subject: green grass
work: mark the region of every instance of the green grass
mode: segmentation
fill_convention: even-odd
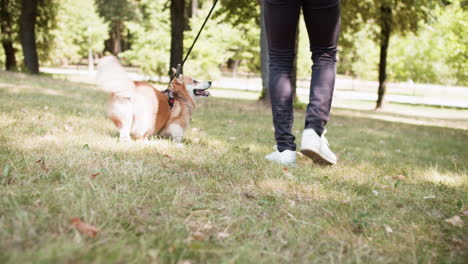
[[[212,98],[201,102],[191,125],[184,144],[158,139],[147,142],[118,143],[116,130],[106,116],[107,94],[90,85],[61,80],[0,72],[0,263],[336,263],[465,263],[468,250],[468,219],[463,215],[464,227],[456,227],[443,220],[461,214],[468,201],[468,132],[466,119],[458,118],[449,123],[439,118],[417,117],[420,107],[407,114],[334,108],[327,136],[340,159],[339,165],[319,168],[306,158],[299,158],[299,166],[286,171],[280,166],[263,160],[274,144],[270,110],[252,101]],[[87,237],[72,226],[71,221],[75,216],[99,229],[96,238]],[[299,136],[305,112],[297,111],[294,131]],[[394,179],[399,175],[405,176],[404,180]],[[99,173],[94,180],[89,176]]]

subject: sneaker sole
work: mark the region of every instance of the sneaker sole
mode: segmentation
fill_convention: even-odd
[[[319,165],[330,166],[335,164],[325,159],[317,153],[311,150],[306,149],[299,151],[303,154],[313,160],[313,162],[319,164]]]

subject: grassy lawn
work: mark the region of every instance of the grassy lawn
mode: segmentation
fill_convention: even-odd
[[[0,72],[0,263],[441,263],[466,263],[468,247],[468,117],[449,120],[431,116],[418,117],[417,112],[426,112],[425,108],[412,107],[398,114],[334,108],[327,137],[341,160],[337,166],[322,168],[305,158],[299,158],[299,166],[287,169],[264,160],[263,156],[270,152],[274,143],[270,110],[251,100],[237,100],[212,97],[201,102],[183,144],[157,139],[147,142],[119,143],[117,131],[106,117],[107,94],[90,85],[52,79],[46,76],[36,77]],[[97,236],[91,237],[79,231],[71,222],[74,217],[97,228]],[[299,137],[305,112],[297,111],[294,131]],[[461,217],[454,224],[444,221],[455,216]]]

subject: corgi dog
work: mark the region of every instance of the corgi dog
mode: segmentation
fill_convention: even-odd
[[[146,139],[150,136],[158,136],[167,138],[171,138],[177,142],[183,141],[184,132],[190,123],[192,115],[196,108],[195,97],[206,97],[211,94],[207,91],[211,86],[211,81],[206,81],[200,82],[192,78],[180,75],[172,80],[165,94],[146,82],[133,81],[129,78],[126,72],[119,62],[117,58],[113,56],[106,56],[99,60],[97,75],[97,84],[105,90],[111,93],[108,108],[108,116],[119,130],[119,137],[121,141],[128,141],[132,138],[136,140]]]

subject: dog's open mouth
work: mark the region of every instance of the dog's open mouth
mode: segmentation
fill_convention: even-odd
[[[194,89],[193,91],[195,96],[202,96],[206,97],[210,96],[209,90],[208,92],[207,90],[208,88],[204,89]]]

